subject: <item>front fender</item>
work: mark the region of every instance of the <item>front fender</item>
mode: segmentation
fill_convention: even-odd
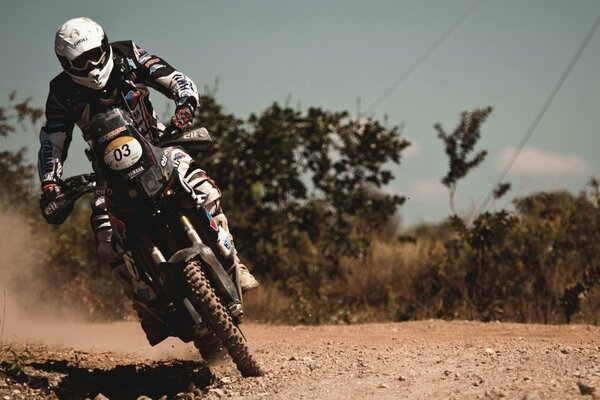
[[[228,304],[235,303],[242,303],[236,287],[234,283],[214,254],[212,250],[207,246],[201,243],[194,243],[193,246],[180,250],[173,254],[167,262],[164,262],[159,265],[159,269],[169,269],[173,267],[184,266],[191,260],[198,257],[202,260],[202,264],[205,268],[205,272],[208,272],[209,279],[215,286],[217,293],[227,296],[224,303]]]

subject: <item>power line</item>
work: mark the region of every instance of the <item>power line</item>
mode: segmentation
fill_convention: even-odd
[[[484,212],[492,198],[495,187],[502,183],[509,171],[533,133],[554,99],[579,58],[600,24],[600,14],[581,44],[549,96],[545,102],[531,125],[525,134],[511,158],[499,176],[495,185],[485,198],[478,211],[478,215]]]
[[[370,113],[389,95],[395,90],[397,86],[413,72],[450,34],[468,17],[483,0],[477,0],[474,4],[469,7],[454,23],[450,28],[443,33],[410,67],[375,101],[369,106],[365,112],[365,116]]]

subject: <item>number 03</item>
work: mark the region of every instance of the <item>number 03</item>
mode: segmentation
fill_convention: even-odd
[[[121,161],[124,157],[128,157],[131,153],[130,149],[128,144],[124,144],[119,148],[115,149],[113,153],[114,159],[117,161]]]

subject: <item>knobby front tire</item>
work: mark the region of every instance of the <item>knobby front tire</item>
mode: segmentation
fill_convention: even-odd
[[[188,263],[184,270],[184,275],[187,282],[190,287],[194,302],[201,307],[201,315],[207,318],[210,326],[214,332],[221,340],[243,377],[258,376],[263,375],[257,363],[253,359],[246,344],[246,342],[239,328],[234,324],[231,316],[221,302],[204,274],[198,261],[193,260]]]

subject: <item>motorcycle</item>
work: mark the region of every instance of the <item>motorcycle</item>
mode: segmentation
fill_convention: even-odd
[[[134,308],[145,315],[152,324],[160,326],[166,334],[156,340],[155,345],[169,336],[175,336],[186,342],[193,341],[205,360],[225,348],[244,377],[261,375],[261,369],[250,353],[244,336],[239,327],[243,317],[242,294],[237,269],[233,259],[234,249],[230,234],[221,229],[178,171],[178,162],[170,156],[175,146],[182,146],[189,152],[202,150],[212,141],[205,128],[177,134],[165,134],[157,147],[137,131],[132,118],[116,107],[94,116],[81,131],[90,148],[86,152],[97,173],[77,175],[61,182],[61,192],[65,194],[42,210],[47,222],[60,225],[70,214],[77,199],[90,191],[105,197],[113,229],[114,247],[121,249],[127,272],[125,279],[130,279],[133,288],[132,299]]]

